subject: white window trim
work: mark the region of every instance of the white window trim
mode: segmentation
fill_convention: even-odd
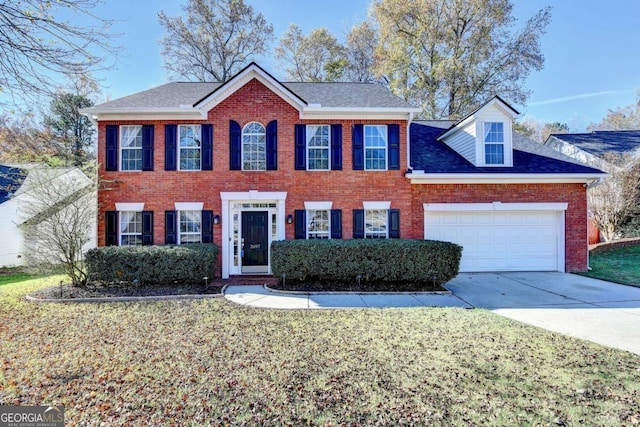
[[[312,124],[310,125],[306,125],[306,137],[307,141],[305,141],[306,157],[306,163],[307,161],[306,170],[309,171],[331,171],[331,126],[326,124]],[[318,127],[322,126],[328,128],[328,140],[329,142],[327,147],[315,146],[309,146],[309,133],[308,131],[310,126],[314,126]],[[326,149],[328,154],[328,167],[325,169],[311,169],[309,165],[310,160],[309,151],[310,148]]]
[[[118,218],[118,246],[122,246],[123,236],[139,236],[142,240],[142,234],[143,221],[141,217],[141,228],[140,233],[124,233],[122,225],[122,213],[129,212],[136,213],[140,213],[142,210],[136,210],[130,211],[125,210],[119,211]],[[128,246],[137,246],[135,245],[125,245]]]
[[[175,210],[180,211],[190,211],[203,210],[204,203],[202,202],[175,202],[174,204]]]
[[[305,206],[305,210],[331,210],[332,208],[332,201],[312,201],[306,202],[305,200],[304,204]]]
[[[391,205],[391,201],[363,201],[363,208],[366,210],[385,210],[383,209],[389,210]]]
[[[124,150],[131,151],[135,150],[139,151],[142,159],[142,142],[140,147],[136,147],[132,148],[128,147],[124,148],[122,143],[123,139],[123,129],[128,128],[135,127],[140,129],[140,132],[142,132],[142,125],[120,125],[118,128],[118,171],[127,172],[138,172],[142,171],[142,164],[140,169],[123,169],[122,166],[123,157],[122,154]]]
[[[177,211],[177,243],[178,245],[182,244],[181,237],[182,234],[194,235],[198,234],[200,237],[200,243],[202,240],[202,216],[201,209],[183,209]],[[200,233],[192,232],[188,232],[182,233],[180,229],[181,221],[180,216],[181,212],[188,212],[186,211],[199,212],[200,214]]]
[[[116,211],[120,212],[121,211],[135,211],[135,212],[144,210],[144,203],[117,203],[119,202],[115,203],[116,207]]]
[[[181,147],[180,142],[180,128],[187,126],[196,126],[200,128],[200,135],[202,135],[202,130],[201,125],[197,124],[179,124],[177,130],[177,169],[181,171],[202,171],[202,139],[200,136],[200,147],[196,148],[200,151],[200,168],[196,169],[183,169],[180,167],[181,161],[181,152],[182,148],[189,149],[196,149],[193,147]]]
[[[367,226],[366,228],[367,220],[367,212],[370,211],[374,210],[379,211],[385,211],[385,235],[384,239],[388,239],[389,237],[389,229],[388,225],[389,221],[389,208],[368,208],[370,209],[365,208],[364,210],[365,224],[364,234],[364,238],[367,239]]]
[[[309,223],[308,224],[309,218],[309,211],[326,211],[327,213],[327,224],[328,228],[326,233],[327,237],[327,239],[331,240],[331,215],[330,208],[317,208],[319,209],[311,208],[313,209],[306,208],[306,217],[305,232],[305,236],[307,240],[310,239],[310,231],[308,227]]]
[[[375,124],[369,124],[363,126],[363,142],[363,148],[364,170],[367,171],[387,171],[389,166],[388,163],[389,152],[388,129],[387,125]],[[366,153],[367,149],[366,140],[366,127],[384,127],[385,131],[384,133],[385,137],[384,156],[385,168],[379,169],[371,169],[367,168],[367,160]],[[373,149],[380,149],[380,147],[370,147]]]
[[[267,150],[266,131],[266,127],[261,123],[257,121],[251,121],[242,127],[241,132],[241,170],[249,172],[257,172],[266,171],[267,169],[266,165],[267,161]],[[245,129],[250,125],[254,123],[258,124],[264,129],[265,143],[264,141],[265,154],[264,165],[264,169],[245,169],[245,161],[244,157],[245,151],[244,147],[245,145],[244,139],[245,133]],[[250,135],[258,135],[253,133]]]

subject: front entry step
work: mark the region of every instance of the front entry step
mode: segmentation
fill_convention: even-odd
[[[264,284],[269,286],[270,285],[277,285],[280,280],[272,275],[268,274],[262,275],[232,275],[227,279],[220,279],[220,284],[224,286],[225,285],[260,285]]]

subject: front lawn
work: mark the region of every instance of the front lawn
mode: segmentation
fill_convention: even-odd
[[[253,309],[236,306],[222,299],[134,303],[40,304],[24,301],[25,293],[59,282],[60,276],[0,286],[0,405],[65,405],[67,425],[426,425],[632,425],[640,423],[640,357],[535,328],[480,310],[446,309],[387,309],[295,311]]]
[[[600,247],[590,253],[590,263],[591,271],[582,274],[591,277],[606,280],[613,282],[640,287],[640,241],[610,246],[612,248]]]

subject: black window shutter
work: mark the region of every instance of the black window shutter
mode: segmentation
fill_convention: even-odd
[[[400,238],[400,211],[397,209],[389,209],[388,214],[388,228],[389,232],[388,237],[391,238]]]
[[[105,154],[105,167],[106,171],[118,171],[118,125],[107,125],[105,131],[105,147],[106,151]]]
[[[332,209],[330,212],[330,222],[331,226],[330,235],[331,239],[342,239],[342,210],[338,209]]]
[[[177,125],[173,124],[166,124],[165,127],[165,170],[177,170]]]
[[[153,211],[142,211],[142,245],[153,245]]]
[[[229,134],[230,152],[230,170],[242,170],[241,153],[241,133],[242,133],[240,125],[237,121],[230,120]]]
[[[400,170],[400,128],[398,124],[387,124],[388,140],[388,170]]]
[[[266,155],[267,159],[266,164],[266,170],[277,170],[277,120],[273,120],[267,124],[266,129]]]
[[[365,213],[364,209],[353,210],[353,238],[358,239],[364,238],[365,232]]]
[[[177,212],[174,210],[165,211],[165,244],[177,244],[177,231],[176,233],[177,225]]]
[[[294,239],[306,239],[306,210],[295,210],[294,215],[295,213],[295,226]]]
[[[201,170],[213,170],[213,124],[202,124],[201,127],[201,140],[202,144],[201,149]]]
[[[295,127],[295,170],[307,170],[306,157],[306,125],[302,124],[296,124]]]
[[[142,171],[153,171],[154,167],[153,163],[154,147],[154,125],[142,125]]]
[[[118,245],[118,211],[105,211],[105,246],[111,246]]]
[[[203,210],[201,214],[202,218],[202,222],[201,241],[203,243],[213,243],[213,210]]]
[[[353,170],[364,170],[364,139],[363,124],[354,124],[352,128],[352,148]]]
[[[331,170],[342,170],[342,124],[335,124],[331,126]]]

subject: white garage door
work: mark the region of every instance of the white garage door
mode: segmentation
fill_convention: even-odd
[[[563,217],[560,212],[538,211],[425,211],[425,239],[450,241],[463,246],[462,258],[460,268],[460,272],[505,271],[564,271],[564,262],[563,237],[558,234],[564,232],[560,222]]]

